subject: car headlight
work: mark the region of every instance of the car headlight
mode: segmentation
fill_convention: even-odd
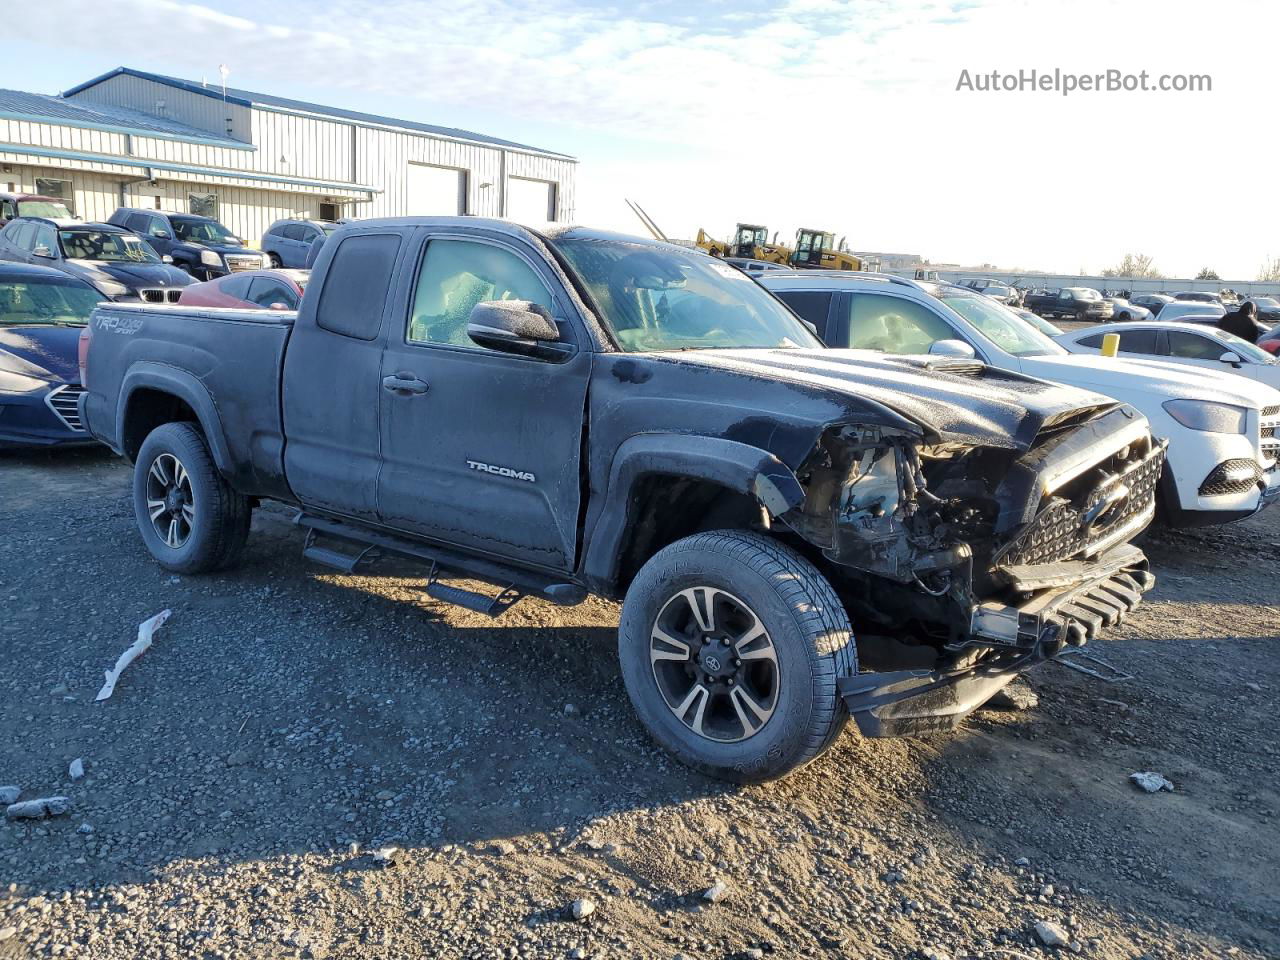
[[[20,395],[28,394],[49,386],[48,382],[39,378],[25,375],[10,371],[0,370],[0,394]]]
[[[96,279],[92,281],[94,287],[106,297],[116,297],[128,295],[130,291],[129,287],[113,280],[102,278],[104,279]]]
[[[1164,402],[1163,407],[1175,421],[1188,428],[1199,431],[1226,434],[1245,434],[1248,411],[1245,407],[1222,403],[1187,399],[1176,399]]]
[[[222,267],[222,258],[217,252],[206,250],[201,252],[200,258],[202,265],[216,267]]]

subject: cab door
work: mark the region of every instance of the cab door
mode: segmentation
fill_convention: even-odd
[[[409,274],[415,278],[406,311],[392,321],[382,362],[381,470],[378,481],[379,513],[383,524],[471,551],[555,571],[574,568],[581,492],[580,451],[591,357],[587,338],[563,288],[536,251],[509,235],[454,228],[447,232],[422,230]],[[508,354],[476,345],[465,332],[469,315],[476,303],[494,300],[530,300],[549,309],[563,340],[578,347],[566,359],[555,361]]]
[[[385,317],[403,311],[406,283],[401,266],[406,234],[374,226],[346,235],[334,250],[324,273],[316,276],[322,287],[304,298],[286,351],[282,377],[282,402],[285,439],[285,474],[291,490],[303,504],[319,511],[373,522],[377,520],[377,478],[380,465],[380,420],[384,395],[380,377]]]

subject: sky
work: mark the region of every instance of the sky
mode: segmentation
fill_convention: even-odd
[[[54,42],[12,44],[0,65],[0,86],[53,94],[121,65],[212,83],[225,63],[230,86],[477,131],[578,157],[577,221],[597,227],[644,232],[623,200],[637,200],[670,237],[727,236],[738,221],[763,223],[785,240],[800,226],[830,230],[856,250],[914,253],[935,261],[1061,272],[1097,272],[1131,253],[1148,254],[1166,276],[1190,276],[1206,266],[1228,279],[1252,279],[1265,261],[1280,256],[1280,194],[1273,187],[1280,142],[1275,61],[1280,52],[1280,6],[1268,0],[1071,0],[776,0],[640,0],[628,4],[495,0],[219,0],[216,6],[165,0],[112,0],[109,16],[100,0],[44,0],[40,16]],[[1209,75],[1208,92],[958,90],[962,77],[1033,70],[1091,75],[1102,72]]]

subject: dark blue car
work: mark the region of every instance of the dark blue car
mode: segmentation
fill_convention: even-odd
[[[0,449],[94,442],[82,428],[76,404],[82,391],[78,367],[78,339],[94,306],[105,298],[90,284],[57,270],[39,266],[0,262]]]

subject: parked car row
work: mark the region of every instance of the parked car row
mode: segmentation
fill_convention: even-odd
[[[821,338],[832,347],[866,349],[895,354],[936,354],[979,360],[989,366],[1086,389],[1126,402],[1145,415],[1157,437],[1170,441],[1167,462],[1160,478],[1159,499],[1163,520],[1176,527],[1227,522],[1247,517],[1280,498],[1280,446],[1272,439],[1280,428],[1280,390],[1230,373],[1234,368],[1220,361],[1212,370],[1185,366],[1171,367],[1154,359],[1117,359],[1106,362],[1074,353],[999,303],[968,288],[944,283],[924,283],[887,275],[816,273],[763,274],[758,281],[818,328]],[[1097,291],[1071,287],[1073,301],[1109,306]]]
[[[77,221],[59,199],[30,195],[0,195],[3,227],[0,231],[0,260],[47,266],[85,280],[110,300],[139,300],[152,303],[178,303],[183,288],[195,281],[208,281],[256,269],[309,268],[327,236],[341,224],[325,221],[292,219],[275,221],[263,237],[263,250],[252,249],[216,219],[190,214],[120,207],[103,224]],[[283,278],[283,289],[296,291],[296,278]],[[276,300],[296,307],[296,295]]]

